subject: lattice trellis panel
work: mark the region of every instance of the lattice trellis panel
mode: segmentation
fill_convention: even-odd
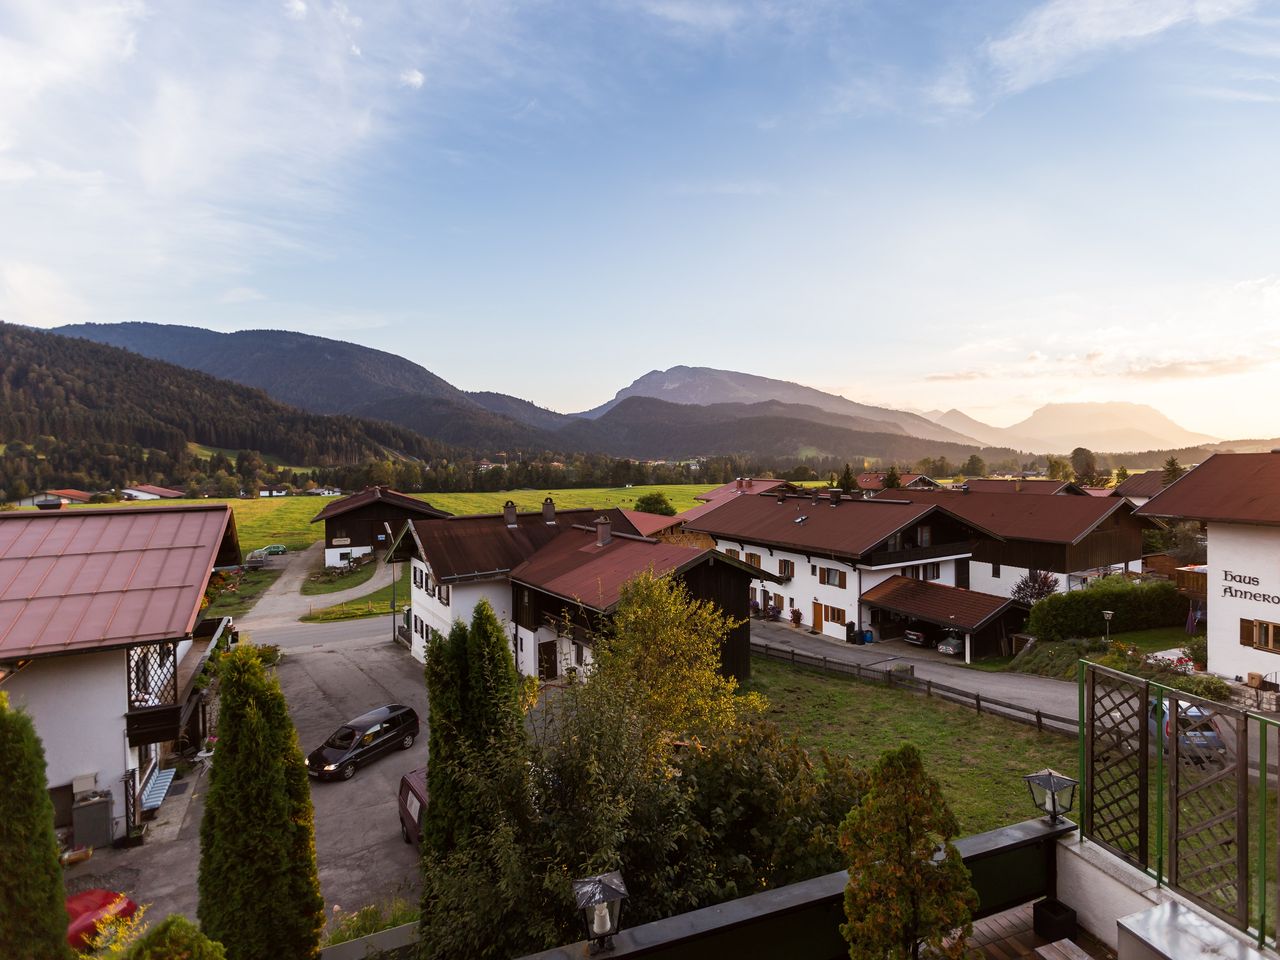
[[[134,709],[150,706],[171,705],[177,703],[177,670],[176,645],[172,642],[159,642],[132,647],[129,651],[129,688],[130,706]]]
[[[1144,868],[1148,865],[1148,731],[1147,723],[1148,685],[1143,681],[1111,674],[1094,668],[1086,674],[1086,732],[1085,835],[1121,857]]]
[[[1168,762],[1170,885],[1211,911],[1241,925],[1248,925],[1248,827],[1247,718],[1221,705],[1177,700],[1171,696],[1167,701],[1165,739]]]

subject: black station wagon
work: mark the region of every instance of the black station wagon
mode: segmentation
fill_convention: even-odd
[[[324,744],[310,753],[307,759],[308,774],[321,779],[335,779],[349,780],[354,774],[357,767],[383,754],[396,749],[406,750],[412,747],[419,732],[419,717],[413,709],[401,704],[390,704],[370,711],[344,724],[329,737]]]

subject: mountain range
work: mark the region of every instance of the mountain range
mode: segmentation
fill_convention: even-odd
[[[619,390],[609,402],[576,414],[562,414],[500,392],[466,392],[416,363],[389,352],[296,332],[260,330],[226,333],[165,323],[76,324],[57,328],[57,333],[110,345],[259,389],[279,401],[316,414],[339,414],[395,424],[435,440],[487,454],[504,451],[600,452],[641,459],[671,459],[730,453],[771,457],[817,456],[909,460],[932,455],[963,459],[979,449],[988,460],[1045,452],[1065,453],[1080,445],[1100,452],[1195,447],[1216,439],[1185,430],[1149,406],[1134,404],[1050,404],[1009,428],[994,427],[954,410],[921,413],[860,403],[796,383],[705,367],[681,366],[650,372]]]

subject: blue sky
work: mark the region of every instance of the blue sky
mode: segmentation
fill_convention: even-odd
[[[304,330],[402,353],[464,388],[502,390],[566,412],[595,405],[645,371],[685,362],[808,382],[861,401],[922,409],[956,407],[997,424],[1012,423],[1045,401],[1122,399],[1153,403],[1188,427],[1224,437],[1280,435],[1280,189],[1280,5],[1236,0],[1051,0],[1041,3],[743,0],[439,0],[433,4],[307,0],[234,4],[0,0],[0,319],[36,325],[141,319],[231,329],[270,327]]]

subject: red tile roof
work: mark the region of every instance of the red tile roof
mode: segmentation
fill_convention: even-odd
[[[233,514],[225,503],[141,509],[130,508],[0,514],[0,660],[10,660],[69,653],[182,637],[193,630],[212,568],[241,561]]]
[[[635,535],[637,531],[620,509],[605,510],[589,509],[556,510],[554,523],[547,523],[541,512],[518,513],[516,526],[509,528],[503,514],[462,516],[412,521],[411,530],[418,556],[425,560],[437,580],[447,583],[498,576],[514,569],[574,524],[588,524],[601,515],[610,518],[613,531]],[[402,537],[398,537],[392,556],[403,555]]]
[[[1149,470],[1142,473],[1132,475],[1113,489],[1112,494],[1116,496],[1149,498],[1153,497],[1165,487],[1162,470]]]
[[[884,490],[884,482],[887,472],[867,472],[858,475],[856,482],[859,490]],[[922,480],[927,481],[926,486],[937,487],[937,483],[925,475],[917,473],[904,473],[899,476],[901,486],[905,486]]]
[[[686,524],[701,517],[710,512],[727,503],[732,502],[732,498],[722,498],[709,502],[699,504],[682,512],[677,515],[676,519]]]
[[[677,516],[669,516],[654,514],[638,511],[622,509],[622,513],[641,536],[650,537],[664,531],[680,525],[681,519]]]
[[[1108,497],[1113,495],[1113,488],[1107,487],[1099,487],[1085,486],[1079,488],[1087,495],[1095,497]]]
[[[636,537],[614,535],[608,544],[598,547],[596,529],[575,527],[562,532],[511,572],[511,580],[606,613],[618,602],[621,586],[648,570],[656,576],[664,576],[679,572],[702,561],[714,551]]]
[[[184,493],[170,488],[148,484],[133,484],[124,489],[138,491],[151,494],[157,497],[168,499],[184,498]]]
[[[971,633],[978,630],[1009,608],[1022,606],[1011,599],[929,581],[916,580],[901,576],[893,576],[864,592],[860,600],[866,604],[944,626],[953,626],[962,631]]]
[[[45,490],[49,495],[77,502],[87,503],[93,498],[91,494],[83,491],[72,489]]]
[[[876,494],[877,499],[895,498],[922,504],[939,504],[953,514],[974,525],[994,532],[1004,539],[1069,544],[1078,543],[1106,519],[1118,511],[1125,513],[1132,512],[1132,508],[1124,498],[1077,496],[1040,497],[1010,492],[999,493],[897,490]]]
[[[1074,484],[1067,481],[1035,478],[1013,479],[994,479],[976,478],[967,480],[966,484],[971,492],[996,493],[1013,493],[1039,495],[1080,494],[1082,490]]]
[[[788,481],[772,479],[741,478],[701,494],[695,495],[694,499],[706,502],[714,502],[740,494],[756,494],[775,490],[778,486],[794,487]]]
[[[1140,516],[1185,518],[1198,520],[1267,525],[1280,525],[1280,452],[1263,453],[1216,454],[1183,475],[1136,510]]]
[[[432,507],[427,501],[381,486],[367,488],[357,493],[332,501],[324,506],[311,521],[313,523],[335,517],[376,502],[380,502],[402,508],[407,511],[429,517],[440,518],[450,516],[447,512]]]
[[[882,501],[843,497],[835,506],[824,496],[815,503],[811,497],[789,495],[781,499],[772,495],[744,497],[729,500],[703,516],[686,523],[686,529],[705,533],[726,540],[781,546],[802,552],[858,557],[871,552],[890,535],[935,512],[950,513],[930,503],[894,502],[887,494],[900,491],[887,491]],[[968,523],[986,533],[982,526]]]

